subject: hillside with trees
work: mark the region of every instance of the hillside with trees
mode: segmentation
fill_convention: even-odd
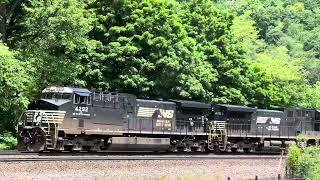
[[[29,102],[38,98],[42,89],[48,85],[86,87],[92,89],[133,93],[142,98],[184,99],[206,102],[256,106],[262,108],[287,107],[292,106],[310,108],[320,107],[320,0],[239,0],[235,1],[221,0],[217,1],[207,0],[80,0],[1,0],[0,5],[0,111],[1,122],[0,132],[8,131],[13,132]]]

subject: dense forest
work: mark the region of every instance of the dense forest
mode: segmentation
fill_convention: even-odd
[[[0,0],[0,118],[1,122],[0,131],[13,131],[29,102],[37,98],[42,89],[49,85],[74,86],[113,91],[133,93],[142,98],[170,98],[194,100],[213,103],[224,103],[255,106],[265,108],[296,106],[309,108],[320,107],[320,0],[207,0],[52,0]]]

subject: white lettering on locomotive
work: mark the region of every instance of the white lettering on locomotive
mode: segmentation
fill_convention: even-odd
[[[276,125],[280,125],[281,118],[277,117],[266,117],[258,116],[257,119],[256,124],[258,125],[262,125],[269,131],[279,131],[279,127]]]
[[[77,116],[85,116],[89,117],[90,115],[88,107],[82,106],[76,106],[74,109],[75,112],[72,113],[72,115]]]
[[[82,107],[76,106],[75,109],[75,111],[84,112],[88,112],[88,107]]]
[[[161,114],[163,118],[170,119],[172,119],[173,118],[174,110],[170,110],[160,109],[160,114]]]

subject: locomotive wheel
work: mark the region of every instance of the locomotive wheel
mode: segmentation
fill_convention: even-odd
[[[231,152],[233,153],[237,153],[237,148],[231,148]]]
[[[215,145],[213,151],[214,154],[220,154],[221,152],[221,151],[218,145]]]
[[[20,137],[22,140],[28,152],[40,152],[44,150],[45,149],[46,141],[46,137],[45,133],[41,128],[37,127],[30,129],[25,129],[20,133]]]
[[[27,148],[25,143],[24,142],[24,137],[21,135],[24,133],[23,128],[21,129],[19,129],[17,137],[17,150],[20,151],[27,151]]]
[[[249,154],[250,152],[250,148],[243,148],[243,152],[246,154]]]

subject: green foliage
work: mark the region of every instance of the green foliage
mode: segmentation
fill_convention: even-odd
[[[320,179],[320,166],[318,165],[314,165],[316,166],[311,167],[308,173],[308,175],[306,179],[312,180],[313,179]],[[320,162],[319,160],[318,162]]]
[[[234,20],[233,31],[235,35],[241,42],[246,51],[246,57],[253,62],[254,69],[260,69],[268,77],[262,77],[257,81],[271,80],[272,85],[260,91],[264,93],[258,96],[256,104],[260,104],[265,98],[266,107],[280,106],[317,107],[318,101],[316,97],[312,98],[312,94],[316,93],[317,81],[319,81],[319,59],[317,47],[319,28],[314,24],[319,22],[319,3],[312,2],[307,0],[303,1],[299,1],[270,0],[266,1],[258,0],[248,0],[230,1],[226,0],[219,3],[223,8],[229,9],[237,15]]]
[[[0,126],[0,132],[4,130],[13,131],[16,123],[19,121],[19,118],[29,102],[27,92],[32,84],[32,80],[28,74],[28,70],[32,69],[29,65],[29,63],[21,61],[17,59],[17,53],[10,51],[4,44],[0,43],[0,115],[1,119]]]
[[[250,84],[251,75],[247,72],[248,66],[243,56],[243,50],[231,30],[233,16],[224,10],[220,9],[209,0],[180,2],[172,1],[97,1],[91,5],[95,10],[98,21],[96,26],[91,32],[92,38],[99,42],[97,46],[96,53],[92,54],[92,60],[87,64],[84,76],[90,87],[115,89],[122,91],[134,93],[141,97],[148,97],[155,98],[159,97],[170,98],[190,99],[220,103],[247,104],[256,97],[251,95],[252,91]]]
[[[299,148],[295,145],[292,145],[289,150],[287,162],[294,176],[299,177],[301,177],[305,179],[318,179],[315,177],[320,177],[320,170],[319,172],[320,164],[319,166],[320,160],[320,156],[319,151],[320,153],[320,147],[318,146],[312,147],[312,146],[304,148],[303,150]]]
[[[301,157],[302,153],[300,148],[299,148],[295,145],[291,145],[289,150],[288,155],[287,162],[291,170],[297,174],[298,174],[301,162]]]
[[[220,103],[248,104],[247,94],[249,79],[247,72],[248,67],[243,56],[243,50],[232,33],[231,29],[233,16],[226,11],[220,9],[210,1],[188,1],[183,7],[186,11],[183,15],[183,20],[187,30],[189,37],[195,39],[197,48],[203,53],[205,58],[204,61],[209,62],[213,68],[217,79],[209,90],[212,95],[211,99],[207,99],[211,102]]]
[[[301,142],[302,143],[306,143],[308,139],[307,138],[305,135],[298,135],[296,138],[297,142],[300,143]]]
[[[17,139],[9,133],[2,133],[4,134],[0,134],[0,150],[10,150],[15,149],[17,143]]]
[[[70,0],[53,0],[47,1],[29,0],[29,3],[25,5],[23,9],[26,14],[23,18],[22,28],[26,31],[21,32],[16,38],[20,38],[17,47],[23,49],[23,58],[30,60],[37,70],[34,73],[35,81],[38,83],[37,88],[42,88],[48,85],[61,85],[68,84],[85,85],[83,81],[76,76],[81,73],[82,68],[81,61],[87,58],[85,54],[90,52],[92,44],[86,36],[93,27],[94,16],[92,11],[86,8],[87,6],[86,1]]]

